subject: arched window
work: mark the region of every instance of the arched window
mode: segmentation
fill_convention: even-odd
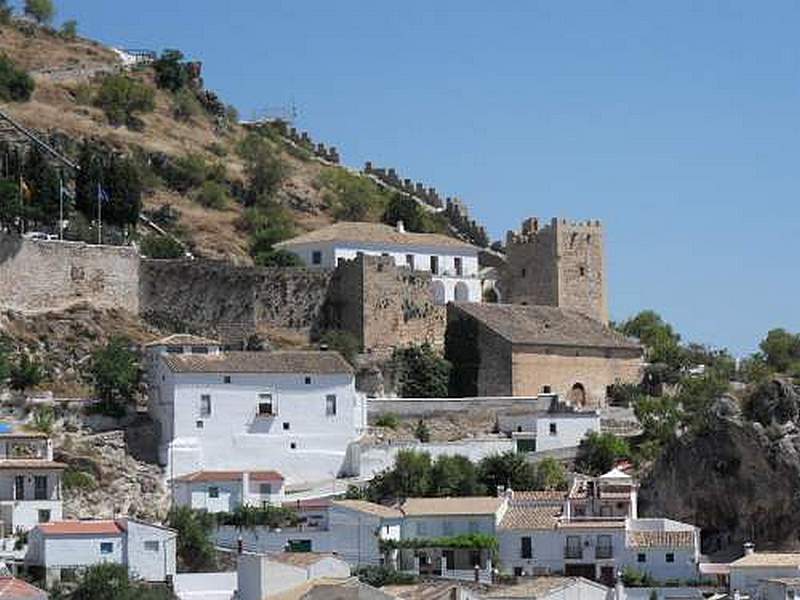
[[[446,302],[445,287],[443,282],[435,279],[432,283],[432,288],[434,303],[438,305],[444,305]]]
[[[470,301],[469,289],[466,283],[462,282],[458,282],[455,287],[455,293],[454,297],[456,302],[466,302]]]
[[[578,382],[573,385],[569,393],[568,398],[570,403],[574,406],[585,406],[586,402],[586,392],[583,384]]]

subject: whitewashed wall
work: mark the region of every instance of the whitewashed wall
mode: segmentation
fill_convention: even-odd
[[[123,564],[123,533],[115,535],[110,534],[104,535],[60,536],[54,535],[42,536],[44,543],[44,550],[42,556],[45,568],[67,568],[87,566],[108,562]],[[101,554],[100,545],[104,542],[111,542],[113,546],[112,552],[108,554]]]
[[[162,582],[166,580],[167,575],[174,575],[176,571],[176,533],[158,527],[154,527],[128,519],[126,523],[127,537],[124,549],[124,559],[130,572],[142,579],[153,582]],[[145,542],[158,542],[158,548],[154,549],[146,547]]]
[[[601,429],[601,420],[599,414],[582,414],[578,415],[540,415],[535,419],[536,433],[536,451],[543,451],[561,448],[578,446],[583,438],[591,431],[599,433]],[[551,435],[551,425],[555,426],[556,433]]]

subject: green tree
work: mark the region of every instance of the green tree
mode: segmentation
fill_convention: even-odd
[[[477,468],[468,458],[460,455],[451,456],[443,455],[436,459],[432,466],[430,480],[431,486],[428,491],[428,495],[441,497],[456,496],[471,496],[484,494],[485,490],[479,481]]]
[[[8,24],[10,21],[13,14],[13,7],[9,5],[9,0],[0,0],[0,24]]]
[[[181,89],[175,93],[173,101],[173,114],[176,119],[180,121],[188,121],[199,113],[202,108],[194,93],[187,89]]]
[[[576,469],[580,472],[594,476],[598,476],[612,469],[618,460],[632,456],[628,442],[610,433],[599,433],[592,431],[580,442],[575,462]]]
[[[198,192],[196,198],[199,204],[207,208],[218,210],[223,210],[229,205],[231,200],[225,185],[216,181],[205,181]]]
[[[520,491],[537,489],[537,481],[536,468],[528,460],[524,454],[510,451],[500,454],[491,455],[482,459],[478,465],[479,480],[485,487],[488,493],[493,494],[500,488],[509,488]]]
[[[109,200],[103,205],[102,212],[103,221],[120,227],[133,226],[137,224],[142,205],[142,186],[140,173],[135,163],[131,159],[116,154],[110,160],[106,173],[106,184],[104,188]]]
[[[274,202],[265,200],[259,206],[248,209],[245,213],[244,218],[245,227],[250,231],[250,253],[257,265],[262,266],[302,266],[302,261],[295,255],[287,251],[275,248],[274,245],[292,236],[294,231],[294,225],[290,215],[286,209]]]
[[[0,180],[0,229],[4,228],[9,230],[13,229],[20,230],[20,226],[19,219],[22,215],[22,205],[20,201],[19,184],[9,180]]]
[[[75,183],[75,208],[90,221],[96,219],[97,215],[98,186],[104,184],[105,170],[103,162],[105,157],[87,138],[82,144],[79,152],[78,161],[80,169],[76,174]]]
[[[9,343],[0,335],[0,388],[2,388],[10,376],[11,370],[11,363],[9,359]]]
[[[72,20],[68,20],[63,23],[60,30],[60,35],[66,39],[71,40],[77,38],[77,34],[78,22],[73,19]]]
[[[428,427],[424,420],[420,419],[417,424],[415,428],[414,434],[417,439],[422,443],[426,443],[430,442],[431,435]]]
[[[546,457],[536,464],[535,473],[535,487],[539,490],[567,490],[568,481],[566,471],[562,464],[552,457]]]
[[[116,337],[109,341],[107,345],[93,353],[92,358],[91,370],[96,394],[103,401],[110,404],[122,405],[132,401],[139,384],[140,376],[139,366],[136,354],[130,348],[130,342],[124,338]]]
[[[351,332],[343,330],[329,330],[322,335],[320,342],[331,350],[339,352],[351,365],[354,364],[356,357],[360,350],[360,345],[358,340]]]
[[[169,236],[163,236],[155,233],[145,236],[140,243],[140,253],[150,259],[175,259],[184,257],[186,253],[183,247],[176,240]]]
[[[60,191],[59,174],[38,146],[33,146],[28,153],[22,169],[22,175],[30,194],[23,204],[23,213],[26,220],[51,226],[57,222],[59,214],[59,195]]]
[[[17,67],[15,63],[5,55],[0,55],[0,100],[10,102],[24,102],[30,100],[35,87],[35,83],[31,76],[25,71]]]
[[[406,230],[414,232],[431,232],[430,221],[427,214],[417,201],[410,197],[404,194],[396,193],[390,199],[382,218],[383,222],[390,225],[395,226],[398,221],[402,221]]]
[[[196,511],[186,507],[178,507],[172,509],[169,513],[167,521],[169,526],[178,532],[178,542],[177,553],[179,570],[183,572],[205,572],[217,570],[217,563],[214,546],[211,535],[215,527],[215,517],[211,514],[204,511]]]
[[[74,590],[65,597],[69,600],[170,600],[177,598],[166,587],[160,588],[153,587],[141,581],[131,578],[125,565],[112,563],[105,563],[88,567],[81,575]]]
[[[740,362],[738,376],[741,381],[748,383],[761,383],[772,377],[774,372],[772,367],[768,364],[764,355],[761,352],[751,355]]]
[[[684,349],[680,344],[680,336],[675,332],[670,324],[665,322],[659,314],[651,310],[645,310],[620,324],[617,329],[625,335],[637,338],[647,349],[649,360],[653,363],[661,363],[668,366],[668,370],[665,374],[671,382],[676,381],[681,371],[687,364],[687,357]]]
[[[765,339],[761,341],[759,347],[765,358],[767,364],[773,369],[779,372],[784,373],[788,372],[796,362],[800,361],[800,336],[791,333],[782,328],[778,328],[769,331]]]
[[[55,423],[55,412],[51,406],[39,406],[35,408],[32,416],[31,425],[34,430],[50,435],[52,433]]]
[[[399,394],[404,397],[446,397],[448,393],[449,376],[451,367],[450,363],[438,354],[428,343],[395,349],[392,356],[392,363],[397,374]]]
[[[23,391],[36,386],[43,380],[43,371],[41,365],[27,354],[23,352],[14,363],[12,363],[9,376],[9,386],[14,390],[19,391]]]
[[[52,0],[25,0],[24,9],[24,14],[32,18],[41,25],[46,25],[52,22],[56,12]]]
[[[250,132],[239,145],[238,152],[245,162],[245,174],[247,178],[247,187],[245,198],[248,206],[271,201],[288,174],[288,168],[268,139],[256,132]]]
[[[671,440],[675,435],[681,420],[681,415],[678,404],[674,398],[664,396],[660,397],[642,396],[633,404],[635,414],[643,428],[643,434],[647,441],[655,441],[659,447]]]
[[[156,75],[156,82],[159,88],[166,89],[173,92],[177,92],[186,86],[189,80],[189,72],[182,52],[176,49],[165,49],[153,65]]]
[[[365,221],[371,217],[376,218],[383,214],[388,198],[387,194],[370,179],[366,177],[353,174],[343,169],[328,169],[321,175],[320,180],[325,190],[325,199],[333,209],[333,214],[336,219],[342,221]]]
[[[368,485],[365,493],[369,499],[375,502],[403,499],[409,497],[418,497],[427,495],[431,486],[431,473],[432,467],[430,455],[426,452],[419,452],[412,450],[400,450],[396,456],[394,466],[378,474]]]
[[[95,105],[104,111],[110,123],[116,126],[125,125],[132,129],[141,127],[141,122],[138,117],[139,114],[153,111],[155,107],[155,93],[153,88],[134,78],[121,74],[108,76],[104,78],[95,98]]]

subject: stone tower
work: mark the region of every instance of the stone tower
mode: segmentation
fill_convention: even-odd
[[[575,310],[605,323],[608,319],[605,278],[603,228],[599,221],[575,222],[554,218],[546,225],[541,226],[537,217],[525,219],[519,232],[507,232],[507,264],[503,279],[504,302],[520,304],[546,305]]]

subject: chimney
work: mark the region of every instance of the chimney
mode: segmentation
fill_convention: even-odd
[[[397,232],[402,234],[406,232],[405,229],[404,223],[402,220],[398,220],[396,224],[396,228]]]
[[[755,547],[754,543],[750,542],[746,542],[744,545],[744,555],[746,556],[751,555],[755,553]]]

